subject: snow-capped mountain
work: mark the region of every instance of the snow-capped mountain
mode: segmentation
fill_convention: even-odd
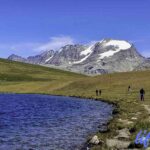
[[[139,54],[133,44],[130,43],[126,41],[121,40],[105,39],[103,40],[87,46],[83,45],[67,45],[63,47],[58,51],[54,52],[55,51],[47,51],[45,52],[40,55],[29,57],[23,62],[25,62],[45,65],[51,67],[55,67],[76,72],[87,74],[99,74],[117,72],[121,72],[132,71],[138,68],[141,69],[143,63],[147,66],[150,64],[148,60]],[[11,60],[17,60],[12,57],[7,58]],[[20,61],[19,59],[16,61]]]

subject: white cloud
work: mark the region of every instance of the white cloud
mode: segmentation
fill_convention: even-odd
[[[70,44],[74,44],[75,42],[76,41],[72,38],[68,36],[60,36],[56,37],[51,37],[49,42],[41,44],[41,45],[33,50],[37,51],[50,50],[50,49],[57,50],[61,48],[63,46]]]
[[[52,50],[57,50],[63,46],[70,44],[75,44],[75,40],[69,36],[60,36],[56,37],[51,37],[49,41],[44,43],[41,42],[40,44],[40,42],[38,43],[31,42],[10,44],[9,43],[5,44],[0,43],[0,49],[7,49],[15,51],[27,50],[30,51],[28,50],[33,51],[37,51],[37,52],[41,51],[48,50],[54,49]]]
[[[7,57],[9,55],[14,53],[15,54],[27,57],[28,56],[37,54],[42,51],[49,50],[58,50],[63,46],[70,44],[75,44],[75,40],[72,37],[68,36],[58,36],[56,37],[51,37],[49,41],[44,43],[45,42],[30,42],[14,43],[0,43],[0,57]]]

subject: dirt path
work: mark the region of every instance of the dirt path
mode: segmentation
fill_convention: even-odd
[[[150,105],[147,105],[143,104],[144,108],[148,111],[149,118],[148,119],[150,122]]]

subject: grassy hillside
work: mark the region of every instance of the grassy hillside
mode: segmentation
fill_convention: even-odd
[[[43,93],[49,93],[49,92],[54,90],[65,86],[71,83],[71,82],[75,82],[76,80],[81,79],[86,76],[65,71],[44,67],[36,65],[32,65],[24,63],[14,62],[2,59],[0,59],[0,92],[8,92],[27,93],[36,93],[34,92]]]
[[[143,131],[146,130],[150,132],[150,71],[144,71],[140,72],[116,73],[107,75],[103,75],[94,77],[85,78],[81,81],[78,81],[74,83],[72,83],[56,91],[53,91],[54,94],[57,94],[68,95],[85,97],[89,98],[102,99],[112,102],[114,102],[119,105],[118,111],[119,109],[119,113],[115,119],[109,125],[110,132],[103,134],[99,133],[98,136],[99,134],[100,139],[104,140],[111,138],[113,139],[117,134],[117,130],[123,129],[126,128],[130,129],[134,129],[136,131],[131,134],[130,141],[134,141],[138,132],[142,129]],[[145,99],[144,103],[140,101],[140,96],[139,92],[142,87],[146,92]],[[95,88],[102,89],[102,95],[98,97],[95,96]],[[102,146],[98,146],[93,150],[100,150]],[[131,92],[128,92],[128,88],[129,84],[131,87]],[[149,109],[149,113],[145,108],[145,105],[147,105]],[[106,147],[103,149],[107,149]]]
[[[89,77],[82,75],[54,69],[50,69],[45,67],[14,62],[4,60],[0,60],[0,92],[6,92],[29,93],[38,93],[51,94],[73,96],[77,96],[91,98],[103,99],[108,101],[117,103],[119,107],[119,113],[111,123],[109,126],[111,132],[108,132],[104,134],[98,134],[100,138],[104,140],[108,138],[113,138],[117,134],[117,130],[125,128],[130,128],[128,129],[134,128],[136,131],[131,134],[130,140],[133,141],[136,135],[141,129],[150,131],[150,115],[145,108],[147,104],[150,109],[150,71],[135,72],[123,73],[116,73],[107,75],[103,75],[94,77]],[[145,101],[141,102],[139,99],[139,92],[140,88],[145,88],[146,94]],[[102,95],[98,97],[95,96],[95,89],[97,88],[102,90]],[[131,92],[127,91],[129,84],[131,87]],[[97,146],[93,149],[102,149]]]

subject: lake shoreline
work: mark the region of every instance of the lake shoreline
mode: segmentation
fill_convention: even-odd
[[[56,94],[58,95],[53,94],[41,93],[21,93],[7,92],[9,93],[5,92],[3,92],[1,93],[0,91],[0,94],[17,94],[24,95],[22,94],[40,95],[55,96],[61,96],[68,97],[77,98],[81,99],[98,101],[106,103],[109,105],[113,105],[114,109],[113,107],[112,115],[112,119],[108,120],[107,124],[105,124],[105,126],[108,127],[109,123],[110,125],[111,123],[119,112],[119,105],[115,102],[111,102],[113,101],[106,100],[99,98],[95,98],[83,96],[67,95],[68,96],[64,95],[62,95]],[[85,143],[82,146],[81,144],[81,149],[79,150],[87,150],[87,147],[92,148],[96,146],[94,144],[90,144],[89,142],[93,136],[99,134],[97,133],[101,133],[106,134],[104,133],[107,132],[109,130],[110,133],[111,131],[111,129],[110,129],[106,128],[108,129],[106,130],[105,131],[106,132],[103,131],[96,131],[95,134],[88,135],[88,136]]]
[[[112,119],[109,120],[107,124],[106,125],[105,123],[106,127],[108,127],[109,123],[110,125],[112,121],[116,118],[119,113],[119,106],[116,102],[112,102],[108,100],[105,100],[100,98],[96,98],[94,99],[91,97],[87,98],[89,97],[74,96],[70,96],[70,97],[83,98],[87,99],[88,101],[88,99],[91,100],[100,101],[106,103],[110,105],[113,105],[114,108],[112,112]],[[87,148],[91,148],[90,149],[95,147],[97,144],[90,144],[91,139],[95,136],[97,136],[98,133],[100,133],[104,134],[108,132],[108,131],[111,132],[111,128],[107,128],[108,129],[104,131],[98,131],[94,134],[87,137],[86,143],[84,143],[84,144],[81,148],[80,150],[87,150]],[[105,144],[107,143],[102,143]],[[102,140],[101,142],[103,142]]]
[[[81,145],[80,150],[87,150],[87,146],[91,148],[88,150],[103,150],[114,147],[112,144],[115,141],[116,146],[121,147],[120,149],[125,148],[123,149],[128,149],[139,148],[139,146],[134,143],[137,134],[142,128],[147,130],[146,126],[150,126],[149,121],[143,119],[144,118],[148,116],[147,112],[144,107],[142,109],[142,106],[140,102],[133,100],[129,100],[121,98],[119,99],[112,98],[108,99],[105,97],[97,97],[93,95],[94,96],[78,95],[61,93],[61,95],[58,90],[58,92],[54,92],[50,93],[51,92],[46,93],[42,92],[43,93],[37,92],[0,92],[0,94],[30,94],[41,95],[56,96],[60,96],[78,98],[82,98],[82,99],[98,101],[106,103],[114,106],[114,109],[112,113],[112,119],[110,119],[107,125],[108,129],[108,131],[104,132],[99,132],[99,130],[95,131],[92,135],[89,134],[85,140],[87,141]],[[100,143],[89,144],[89,143],[95,135]],[[115,138],[119,135],[121,131],[124,135],[124,133],[129,135],[127,137]],[[140,118],[144,120],[144,123],[141,123],[137,124],[138,120],[139,121],[139,117]],[[139,111],[143,110],[144,113],[137,112],[137,107]],[[136,110],[133,118],[133,113],[129,111],[133,111]],[[140,144],[140,148],[144,147]],[[128,112],[127,110],[128,107]]]

